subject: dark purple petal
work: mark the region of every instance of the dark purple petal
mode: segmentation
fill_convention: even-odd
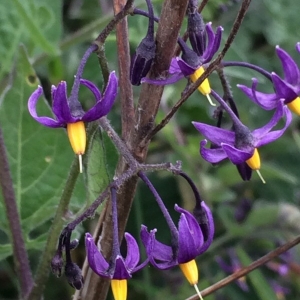
[[[274,87],[276,93],[279,98],[284,98],[285,100],[285,104],[286,104],[296,99],[298,96],[296,89],[290,84],[287,82],[281,79],[277,74],[273,73],[272,74],[272,80]]]
[[[100,276],[106,277],[107,278],[111,278],[111,274],[108,274],[109,265],[105,259],[102,254],[97,248],[95,244],[92,236],[88,233],[86,233],[85,237],[85,241],[86,253],[89,265],[94,272]]]
[[[66,124],[64,124],[53,119],[48,117],[41,117],[37,116],[36,107],[38,101],[43,92],[43,90],[41,86],[38,86],[38,87],[31,95],[28,101],[28,108],[29,112],[34,119],[41,124],[45,126],[55,128],[62,127]]]
[[[92,93],[93,93],[97,103],[99,101],[102,100],[102,96],[101,93],[97,87],[94,83],[88,80],[82,79],[80,79],[80,83],[85,86],[89,89],[90,89]]]
[[[270,110],[275,109],[279,100],[279,97],[274,93],[269,94],[256,91],[257,83],[258,85],[258,80],[254,77],[252,80],[252,86],[253,87],[249,88],[243,85],[237,85],[237,87],[241,89],[246,95],[247,97],[255,103],[262,107],[262,108],[266,110]]]
[[[182,59],[178,57],[176,57],[177,61],[178,64],[182,73],[185,77],[192,75],[200,66],[200,65],[196,67],[197,68],[191,66],[188,64]]]
[[[254,144],[256,148],[257,146],[257,142],[259,142],[266,134],[270,132],[273,127],[276,126],[279,121],[283,115],[284,111],[283,104],[283,100],[282,100],[278,102],[277,108],[274,114],[269,122],[264,126],[258,129],[252,131],[252,134],[255,140]]]
[[[240,175],[244,181],[249,181],[251,178],[252,174],[252,170],[248,165],[247,163],[240,163],[242,164],[237,164],[236,166]]]
[[[65,81],[61,81],[58,85],[54,95],[52,107],[53,111],[59,122],[64,122],[65,124],[69,123],[73,123],[80,120],[79,118],[74,118],[71,114],[67,96],[67,86]]]
[[[289,109],[285,106],[284,107],[284,113],[286,118],[286,122],[284,127],[280,130],[278,130],[270,132],[261,138],[257,143],[257,147],[260,147],[264,145],[272,142],[276,140],[281,137],[290,124],[292,120],[292,114]]]
[[[218,148],[210,149],[205,148],[206,143],[207,145],[207,140],[204,140],[200,142],[200,153],[203,158],[204,159],[209,162],[212,163],[217,163],[227,158],[227,155],[222,148]]]
[[[115,262],[114,274],[113,275],[111,278],[112,279],[122,280],[123,279],[127,279],[131,278],[131,274],[130,270],[128,270],[125,262],[124,261],[123,257],[119,255],[117,255]]]
[[[228,157],[234,165],[235,164],[240,164],[252,157],[254,150],[254,148],[250,150],[252,150],[253,151],[247,150],[242,150],[235,148],[235,147],[228,144],[223,144],[222,147],[223,149],[226,153]]]
[[[189,262],[197,257],[199,248],[201,247],[204,241],[202,232],[198,223],[195,218],[192,214],[176,205],[175,206],[175,210],[181,214],[179,221],[178,230],[178,246],[179,246],[178,250],[177,259],[179,264]]]
[[[128,233],[126,231],[125,236],[125,237],[127,244],[127,255],[125,259],[125,264],[128,270],[131,271],[135,268],[138,263],[140,259],[139,247],[134,237]]]
[[[118,84],[118,80],[116,76],[114,70],[112,73],[111,71],[109,78],[105,92],[104,92],[102,100],[97,102],[91,109],[86,112],[82,118],[83,121],[90,122],[94,121],[108,114],[108,113],[111,109],[117,94]]]
[[[299,69],[296,63],[289,54],[278,46],[276,46],[276,51],[277,55],[281,61],[282,66],[284,73],[285,79],[289,84],[296,85],[300,83],[300,74]]]
[[[223,143],[231,144],[234,145],[235,141],[235,133],[232,131],[213,126],[203,123],[195,122],[191,122],[194,126],[205,138],[209,140],[213,143],[219,146]]]

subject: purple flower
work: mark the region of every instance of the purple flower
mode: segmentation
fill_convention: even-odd
[[[108,114],[113,104],[117,94],[118,82],[115,72],[111,72],[109,78],[107,86],[102,97],[102,95],[98,88],[91,82],[80,78],[80,83],[87,87],[94,95],[96,102],[94,106],[86,112],[84,112],[80,103],[76,97],[67,97],[67,85],[65,81],[60,82],[57,87],[52,86],[52,109],[55,119],[46,116],[40,117],[37,115],[36,106],[39,99],[43,92],[41,85],[33,92],[28,101],[28,108],[31,115],[36,121],[45,126],[54,128],[63,127],[67,127],[68,124],[75,123],[80,121],[87,122],[92,122]]]
[[[113,228],[113,234],[112,253],[110,259],[107,261],[101,252],[96,246],[92,237],[89,233],[86,233],[85,242],[87,257],[91,269],[97,274],[102,277],[111,279],[111,285],[113,294],[116,300],[121,299],[127,299],[127,279],[131,278],[131,274],[141,269],[148,263],[148,259],[138,266],[138,263],[140,258],[139,249],[136,241],[129,233],[125,233],[125,238],[127,245],[126,259],[121,255],[118,234],[118,227],[117,202],[117,191],[113,186],[111,189],[112,212]]]
[[[128,233],[125,233],[125,237],[127,245],[127,255],[124,259],[120,254],[112,261],[107,262],[102,253],[98,249],[94,242],[94,240],[90,233],[86,233],[85,238],[85,243],[87,254],[87,258],[90,266],[93,271],[100,276],[105,278],[121,280],[124,279],[128,279],[132,277],[131,274],[137,271],[147,264],[147,262],[137,266],[140,259],[140,255],[138,246],[136,241],[133,236]]]
[[[227,158],[231,159],[231,162],[237,165],[245,162],[254,170],[259,170],[260,166],[260,158],[257,149],[258,148],[264,145],[272,142],[281,137],[291,122],[292,118],[290,111],[283,105],[282,101],[278,103],[276,111],[270,121],[264,126],[258,129],[252,131],[240,122],[240,120],[233,115],[231,116],[234,122],[234,130],[228,130],[197,122],[192,122],[195,127],[206,139],[200,142],[200,153],[203,158],[210,163],[217,163]],[[281,129],[272,131],[273,127],[276,126],[279,121],[283,116],[286,118],[285,126]],[[213,143],[219,147],[211,149],[206,148],[207,140],[209,140]],[[220,97],[214,92],[211,93],[216,99]]]
[[[242,267],[241,263],[238,258],[234,250],[233,249],[229,249],[228,252],[230,260],[230,262],[229,264],[227,263],[219,256],[216,257],[216,260],[219,265],[223,270],[225,272],[229,274],[232,274],[240,270]],[[243,277],[241,277],[238,279],[236,281],[239,286],[243,291],[248,292],[249,290],[249,288],[246,282],[246,280],[245,276]]]
[[[117,94],[118,82],[115,72],[111,72],[109,78],[104,94],[102,95],[98,88],[91,82],[85,79],[75,80],[70,97],[67,97],[67,85],[65,81],[60,82],[57,87],[52,86],[52,110],[55,118],[51,118],[46,116],[38,116],[36,109],[37,104],[43,92],[41,85],[33,92],[28,101],[28,109],[30,114],[36,121],[45,126],[55,128],[66,127],[68,135],[73,151],[79,156],[80,168],[80,172],[82,172],[82,155],[84,154],[86,145],[86,134],[84,122],[92,122],[108,114],[113,104]],[[84,112],[78,98],[79,83],[87,87],[93,94],[96,101],[95,105],[86,112]]]
[[[180,216],[177,233],[177,241],[172,240],[171,246],[163,244],[156,240],[155,235],[157,230],[155,229],[148,232],[147,227],[142,224],[141,237],[151,264],[160,269],[168,269],[178,265],[183,265],[192,261],[199,255],[207,250],[212,242],[214,233],[214,224],[211,212],[207,205],[202,200],[201,204],[203,213],[205,216],[205,222],[200,225],[192,214],[176,205],[175,206],[175,210],[181,214]]]
[[[202,56],[198,56],[195,52],[188,47],[183,40],[179,39],[178,42],[181,47],[183,53],[182,58],[178,57],[173,58],[169,69],[169,73],[170,77],[166,79],[162,80],[158,80],[146,78],[142,78],[141,82],[144,82],[156,85],[163,85],[172,84],[176,82],[185,77],[189,77],[194,83],[204,72],[203,64],[210,62],[215,53],[218,51],[220,45],[223,28],[220,25],[217,29],[215,34],[212,28],[211,23],[207,23],[205,27],[206,32],[208,37],[208,43]],[[209,83],[206,78],[199,87],[199,91],[206,96],[210,94],[210,88]]]
[[[289,54],[278,46],[276,46],[276,52],[281,62],[282,67],[284,74],[284,79],[280,78],[277,74],[273,72],[271,76],[274,89],[275,93],[263,93],[256,90],[258,81],[255,77],[253,80],[252,87],[250,88],[243,85],[238,85],[239,88],[254,102],[266,110],[270,110],[276,108],[278,103],[280,99],[284,99],[284,103],[294,112],[300,116],[300,72],[299,68],[296,63]],[[296,49],[300,54],[300,41],[296,45]]]

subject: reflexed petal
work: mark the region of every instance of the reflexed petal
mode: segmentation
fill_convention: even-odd
[[[222,147],[226,153],[231,162],[235,164],[240,164],[244,162],[252,156],[254,151],[254,148],[250,151],[241,150],[236,148],[235,147],[228,144],[222,144]]]
[[[235,141],[235,133],[232,131],[224,129],[214,126],[208,125],[204,123],[195,122],[191,122],[194,126],[205,138],[209,140],[213,143],[219,146],[222,144],[220,143],[225,143],[234,145]]]
[[[205,252],[210,246],[213,240],[215,230],[214,226],[214,222],[211,210],[210,209],[204,201],[202,201],[201,204],[202,208],[204,209],[205,213],[207,219],[205,223],[201,222],[202,223],[199,223],[201,229],[204,237],[204,242],[200,249],[198,249],[198,255],[199,255]]]
[[[59,122],[64,122],[65,124],[69,123],[73,123],[80,120],[78,119],[80,118],[74,118],[71,114],[67,96],[67,86],[65,81],[61,81],[58,85],[54,95],[52,107],[53,111]]]
[[[212,29],[211,27],[211,23],[208,23],[207,25],[207,29],[212,31],[213,35],[213,40],[208,42],[208,46],[203,56],[203,63],[207,63],[211,61],[212,58],[218,50],[220,46],[222,35],[223,30],[224,30],[221,26],[217,27],[216,34],[214,34]],[[209,28],[211,29],[208,29]]]
[[[29,112],[34,119],[38,122],[45,126],[55,128],[59,127],[63,127],[65,124],[60,123],[62,122],[57,122],[57,121],[51,118],[47,117],[41,117],[37,116],[36,107],[38,101],[43,92],[43,90],[41,86],[39,86],[31,95],[28,101],[28,108]]]
[[[128,233],[126,231],[125,236],[125,237],[127,244],[127,255],[125,259],[125,264],[127,268],[131,271],[135,268],[139,261],[140,257],[139,248],[137,243],[134,237]]]
[[[115,263],[115,268],[113,276],[110,278],[115,279],[121,280],[124,279],[128,279],[132,277],[131,274],[130,270],[128,270],[125,262],[122,256],[118,255],[116,258]]]
[[[55,93],[57,89],[55,85],[52,85],[51,88],[51,96],[52,98],[51,99],[53,100],[55,96]]]
[[[221,148],[209,149],[205,148],[206,143],[207,145],[207,140],[204,140],[200,142],[200,153],[203,158],[204,159],[209,162],[212,163],[217,163],[227,158],[227,155],[224,150],[220,147]]]
[[[289,83],[293,85],[299,84],[300,82],[300,76],[299,69],[296,63],[289,54],[278,46],[276,46],[276,52],[278,56],[281,61],[282,67],[284,72],[285,80]]]
[[[115,72],[111,72],[109,78],[107,86],[105,92],[104,92],[102,100],[97,102],[91,109],[86,112],[82,118],[83,121],[91,122],[96,120],[108,114],[111,109],[117,94],[118,84],[118,80],[115,74]]]
[[[85,86],[89,89],[90,89],[92,93],[93,93],[97,103],[99,101],[102,100],[102,96],[101,93],[96,85],[92,82],[88,80],[82,79],[80,79],[80,83]]]
[[[284,111],[283,103],[283,99],[278,102],[277,108],[274,114],[269,122],[264,126],[258,129],[252,131],[252,134],[255,139],[255,142],[258,142],[261,139],[268,133],[269,133],[274,126],[276,126],[279,121],[283,115]],[[254,143],[255,147],[258,147],[256,143]]]
[[[102,254],[97,248],[95,244],[92,236],[88,233],[86,233],[85,237],[85,241],[86,253],[89,264],[89,265],[94,272],[100,276],[104,276],[105,277],[110,278],[110,274],[108,274],[109,265],[105,259]]]
[[[247,97],[260,106],[264,109],[266,110],[270,110],[275,109],[279,100],[279,97],[274,93],[269,94],[256,91],[257,83],[258,85],[258,80],[254,77],[252,80],[252,86],[253,87],[249,88],[243,85],[237,85],[237,87],[241,89],[246,95]]]
[[[296,46],[296,50],[300,53],[300,42],[297,42]]]
[[[287,82],[281,79],[277,74],[273,73],[272,74],[272,80],[276,94],[279,96],[277,97],[284,98],[285,100],[285,104],[286,104],[292,101],[296,98],[298,97],[298,95],[296,89],[291,85]]]
[[[196,68],[189,65],[183,60],[181,58],[177,57],[177,62],[180,68],[182,73],[183,73],[183,75],[187,77],[187,76],[192,75],[195,71],[200,65]]]
[[[185,263],[196,258],[199,249],[202,245],[204,241],[202,232],[198,223],[193,215],[185,210],[175,205],[175,210],[181,214],[179,221],[178,230],[179,246],[177,259],[179,264]]]
[[[141,238],[144,245],[146,249],[147,254],[152,265],[160,269],[168,269],[176,265],[177,265],[177,261],[174,259],[173,255],[173,251],[171,247],[163,244],[159,242],[155,239],[155,235],[156,229],[150,231],[150,234],[147,230],[147,226],[142,225],[141,232]]]
[[[286,122],[284,127],[280,130],[273,131],[268,133],[264,136],[262,137],[260,141],[257,142],[257,147],[259,147],[272,142],[281,137],[290,124],[292,120],[292,114],[289,109],[285,106],[284,107],[284,113],[286,117]]]

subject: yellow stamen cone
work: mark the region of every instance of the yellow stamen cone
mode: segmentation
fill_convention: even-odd
[[[195,260],[192,260],[186,263],[180,264],[179,265],[179,266],[184,275],[191,285],[193,286],[198,283],[198,269]]]
[[[117,280],[113,279],[112,281],[111,279],[111,286],[114,297],[115,300],[126,300],[127,298],[127,280],[125,279],[121,280]]]
[[[197,285],[198,281],[198,269],[195,260],[192,260],[186,263],[180,264],[179,265],[179,266],[184,275],[188,281],[195,289],[200,299],[203,300]]]
[[[255,148],[252,157],[247,160],[246,161],[246,162],[251,169],[256,171],[258,175],[264,184],[266,183],[259,170],[261,165],[260,160],[260,156],[258,152],[257,148]]]
[[[260,158],[257,148],[255,148],[252,157],[247,160],[246,161],[246,162],[251,169],[255,170],[259,170],[261,165],[260,160]]]
[[[209,96],[209,95],[211,92],[211,90],[208,78],[206,78],[201,84],[198,88],[199,91],[208,98],[209,103],[213,106],[215,106],[215,105],[211,100]],[[205,71],[203,67],[202,66],[196,70],[191,76],[190,74],[190,79],[191,79],[193,83],[197,81],[197,79],[201,77],[201,76],[204,72]]]
[[[86,142],[86,132],[84,122],[80,121],[78,122],[72,123],[68,123],[67,126],[67,131],[68,135],[72,148],[75,153],[75,154],[79,155],[80,172],[82,173],[82,156],[85,152]]]
[[[300,97],[295,98],[292,102],[291,102],[287,104],[287,105],[290,110],[298,115],[300,115]]]

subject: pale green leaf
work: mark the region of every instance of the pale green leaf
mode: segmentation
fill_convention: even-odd
[[[8,91],[4,96],[0,108],[0,120],[3,131],[6,146],[13,180],[17,204],[20,213],[23,231],[25,236],[25,240],[28,240],[30,232],[43,224],[54,216],[56,207],[60,198],[70,166],[74,156],[70,146],[64,129],[59,128],[55,129],[44,127],[33,119],[28,112],[27,103],[29,97],[33,91],[37,88],[39,81],[35,73],[28,60],[24,47],[19,47],[18,60],[13,73],[13,81]],[[72,200],[70,215],[75,214],[85,201],[82,185],[79,185],[75,190]],[[51,115],[51,111],[46,101],[41,97],[38,107],[38,115]],[[8,228],[6,222],[2,201],[1,200],[0,215],[0,219],[1,229],[7,232]],[[28,247],[40,248],[47,236],[44,231],[50,228],[44,228],[39,234],[44,235],[36,247],[34,240],[26,243]],[[7,253],[7,247],[5,247],[2,254],[0,248],[0,255]]]

